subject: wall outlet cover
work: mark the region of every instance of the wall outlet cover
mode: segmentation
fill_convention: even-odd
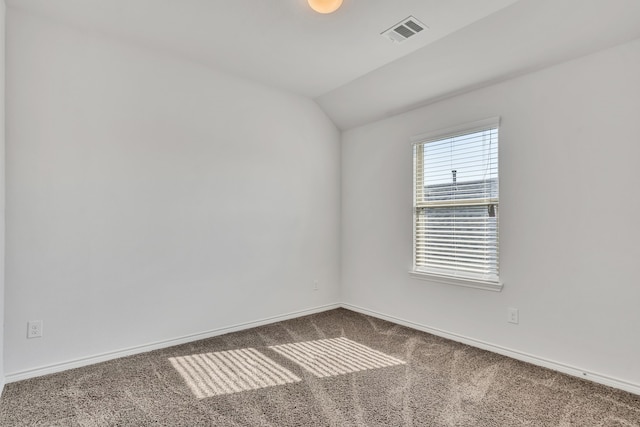
[[[28,321],[28,327],[27,338],[35,338],[42,337],[43,331],[43,321],[41,320],[37,320],[35,321]]]

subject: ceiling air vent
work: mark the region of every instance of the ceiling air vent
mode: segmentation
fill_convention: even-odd
[[[394,42],[399,43],[403,42],[409,38],[428,28],[426,25],[422,23],[413,16],[409,16],[400,22],[394,25],[390,28],[381,33],[381,35],[385,36]]]

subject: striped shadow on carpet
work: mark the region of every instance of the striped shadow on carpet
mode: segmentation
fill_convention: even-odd
[[[405,364],[405,362],[343,337],[332,339],[325,339],[272,346],[270,348],[303,368],[317,377],[328,377],[366,370]]]
[[[217,352],[170,358],[168,359],[173,366],[180,374],[197,399],[287,384],[301,381],[301,379],[285,368],[279,365],[253,348]]]

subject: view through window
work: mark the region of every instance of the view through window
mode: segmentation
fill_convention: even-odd
[[[499,119],[495,118],[432,134],[419,136],[414,139],[414,272],[489,282],[498,282],[499,268],[498,222],[499,213],[498,158],[498,127]]]

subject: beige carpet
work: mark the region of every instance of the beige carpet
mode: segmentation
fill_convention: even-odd
[[[253,329],[7,385],[0,401],[0,426],[380,426],[640,426],[640,397],[561,374],[346,310],[340,309]]]

